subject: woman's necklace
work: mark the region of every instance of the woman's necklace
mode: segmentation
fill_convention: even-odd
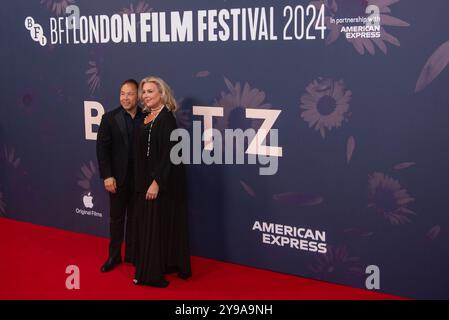
[[[151,134],[152,128],[155,120],[164,106],[163,106],[157,110],[151,111],[151,113],[145,118],[144,123],[146,126],[149,122],[150,124],[148,137],[147,150],[147,157],[149,157],[150,148]],[[154,117],[149,117],[152,116]]]
[[[144,124],[146,125],[155,120],[155,119],[163,108],[165,107],[163,106],[162,105],[159,109],[155,110],[150,110],[150,113],[146,116],[144,120]]]

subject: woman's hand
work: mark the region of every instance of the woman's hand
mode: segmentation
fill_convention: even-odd
[[[159,191],[159,187],[156,181],[154,179],[152,183],[150,186],[147,191],[146,196],[146,200],[152,200],[156,199]]]
[[[117,189],[116,180],[114,177],[110,177],[104,180],[104,185],[106,190],[111,193],[116,193]]]

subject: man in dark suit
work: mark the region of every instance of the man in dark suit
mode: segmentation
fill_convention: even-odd
[[[134,130],[143,120],[143,115],[138,105],[138,84],[133,78],[123,82],[120,89],[120,107],[104,114],[101,121],[97,137],[96,147],[100,176],[104,181],[105,189],[109,192],[110,200],[110,239],[108,259],[101,268],[101,272],[107,272],[111,270],[122,261],[121,250],[123,239],[125,233],[125,262],[134,263],[135,255],[135,234],[133,234],[134,166],[133,136]],[[125,219],[126,221],[126,234],[125,231]]]

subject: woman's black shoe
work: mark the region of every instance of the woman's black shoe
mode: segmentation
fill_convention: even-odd
[[[157,281],[143,282],[136,279],[133,279],[133,284],[136,285],[145,285],[160,288],[164,288],[168,287],[169,283],[169,281],[162,279]]]
[[[191,273],[187,273],[179,272],[178,275],[178,277],[184,280],[186,280],[191,277]]]
[[[108,258],[108,259],[103,265],[101,268],[101,272],[106,272],[110,271],[117,265],[121,263],[121,259],[114,259]]]

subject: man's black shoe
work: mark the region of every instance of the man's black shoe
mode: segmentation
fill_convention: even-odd
[[[106,272],[110,271],[117,265],[121,263],[121,259],[113,259],[109,258],[104,264],[101,268],[101,272]]]

